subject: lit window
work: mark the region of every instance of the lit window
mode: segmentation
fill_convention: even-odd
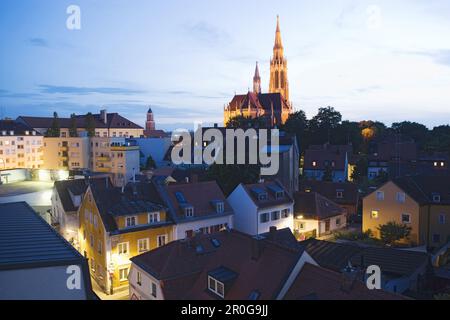
[[[145,239],[139,239],[138,242],[138,252],[141,253],[145,252],[149,250],[149,239],[147,238]]]
[[[377,210],[372,210],[371,213],[371,218],[374,219],[378,219],[379,217],[379,211]]]
[[[315,161],[313,161],[312,164],[313,167],[317,167],[317,162]]]
[[[120,281],[127,281],[128,279],[128,273],[129,269],[127,268],[121,268],[120,270],[119,268],[119,273]]]
[[[443,162],[441,162],[441,167],[444,167],[445,165],[445,163]]]
[[[125,243],[119,243],[118,246],[118,254],[121,255],[127,255],[129,252],[129,247],[128,242],[123,242]]]
[[[405,214],[402,214],[402,223],[406,224],[410,224],[411,222],[411,215],[407,213],[403,213]]]

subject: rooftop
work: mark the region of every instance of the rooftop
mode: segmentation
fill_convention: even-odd
[[[32,268],[72,264],[79,264],[84,261],[83,257],[64,239],[49,225],[25,202],[0,204],[0,270],[26,268]]]

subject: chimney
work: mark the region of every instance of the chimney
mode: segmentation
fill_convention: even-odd
[[[257,261],[260,257],[263,251],[263,237],[259,235],[255,236],[251,239],[251,259]]]
[[[104,124],[107,124],[107,111],[108,110],[104,109],[100,111],[100,115],[101,121],[103,121]]]
[[[274,240],[275,238],[275,236],[277,232],[277,227],[275,226],[271,226],[269,230],[269,236],[270,240]]]
[[[357,280],[358,276],[359,273],[357,268],[353,267],[350,261],[349,261],[347,266],[342,270],[341,277],[341,290],[348,293],[349,292],[353,289],[354,284]]]

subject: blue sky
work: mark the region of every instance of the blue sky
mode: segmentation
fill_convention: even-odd
[[[191,127],[193,122],[221,122],[223,106],[237,93],[245,93],[251,85],[255,62],[259,60],[263,89],[267,91],[269,65],[274,39],[276,15],[280,15],[282,36],[288,61],[291,98],[296,109],[303,109],[311,117],[319,107],[331,105],[343,113],[345,119],[356,120],[373,119],[389,123],[406,119],[423,122],[429,126],[450,123],[450,0],[397,0],[393,1],[335,0],[252,1],[170,0],[98,1],[86,0],[1,0],[0,8],[0,117],[14,117],[21,115],[49,115],[56,110],[61,116],[98,110],[104,107],[111,111],[122,113],[138,123],[143,124],[146,110],[151,104],[159,128]],[[81,7],[81,30],[67,30],[66,25],[66,9],[71,3]]]

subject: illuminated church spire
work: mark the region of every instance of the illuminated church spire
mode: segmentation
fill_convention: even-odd
[[[256,62],[255,74],[253,80],[253,92],[256,94],[260,94],[261,92],[261,80],[259,72],[258,62]]]
[[[273,56],[271,60],[270,69],[270,80],[269,93],[281,93],[286,101],[289,101],[289,89],[288,74],[287,61],[284,57],[284,51],[281,34],[279,21],[279,17],[277,15],[277,25],[276,29],[275,42],[273,50]]]

